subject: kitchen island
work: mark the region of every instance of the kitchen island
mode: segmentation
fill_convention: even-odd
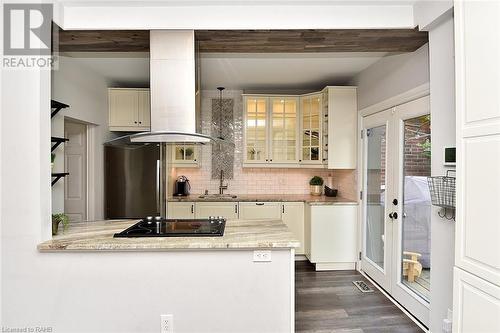
[[[137,221],[127,220],[77,223],[52,239],[39,244],[38,248],[45,260],[57,262],[57,278],[53,287],[58,296],[58,303],[51,305],[57,308],[57,316],[62,316],[70,309],[100,319],[101,331],[112,332],[158,332],[161,314],[172,314],[176,333],[185,332],[294,332],[294,249],[301,244],[281,221],[231,220],[227,221],[224,237],[189,237],[113,238],[114,233],[121,231]],[[70,321],[60,321],[56,331],[86,331],[88,327],[75,327]]]

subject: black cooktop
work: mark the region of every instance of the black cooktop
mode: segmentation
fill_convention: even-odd
[[[114,237],[119,238],[148,237],[206,237],[223,236],[225,227],[226,220],[221,217],[211,217],[208,219],[165,219],[158,217],[155,218],[149,217],[142,220],[119,233],[114,234]]]

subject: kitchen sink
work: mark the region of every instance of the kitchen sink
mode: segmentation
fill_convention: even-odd
[[[199,198],[202,199],[236,199],[237,197],[237,195],[227,194],[208,194],[204,195],[200,195]]]

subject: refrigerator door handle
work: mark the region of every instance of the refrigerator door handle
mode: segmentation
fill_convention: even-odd
[[[161,215],[160,208],[160,167],[160,160],[157,160],[156,163],[156,204],[157,214],[160,215]]]

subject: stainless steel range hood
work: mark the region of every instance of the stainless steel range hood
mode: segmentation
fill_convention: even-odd
[[[225,141],[220,138],[215,138],[201,133],[200,110],[196,106],[195,40],[194,35],[194,30],[150,30],[150,82],[151,104],[151,132],[146,132],[130,135],[130,142],[198,143],[202,144],[215,142],[220,143]]]

